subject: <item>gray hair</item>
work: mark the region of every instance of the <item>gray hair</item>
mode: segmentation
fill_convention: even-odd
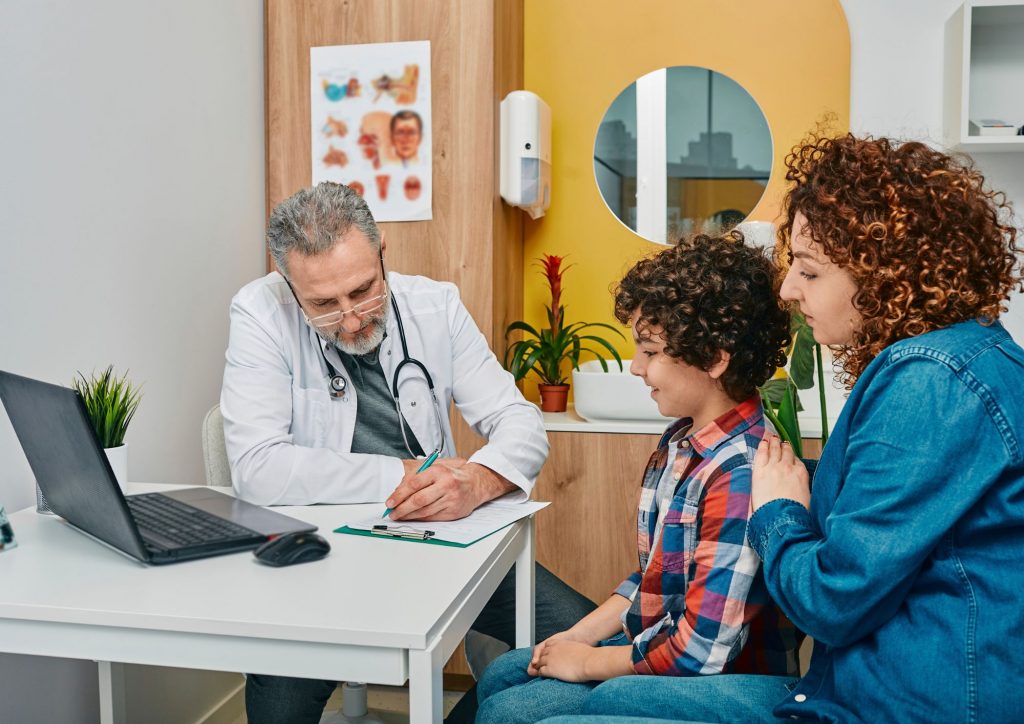
[[[266,236],[268,249],[279,271],[287,278],[287,253],[293,249],[306,256],[314,256],[331,250],[353,227],[365,235],[376,249],[380,250],[380,232],[364,199],[348,186],[331,182],[321,182],[314,187],[301,190],[275,207],[270,215]]]

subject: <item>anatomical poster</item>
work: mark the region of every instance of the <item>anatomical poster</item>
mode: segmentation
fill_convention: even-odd
[[[416,221],[432,219],[430,41],[403,42],[317,47],[310,48],[312,183],[332,181],[347,184],[363,196],[377,221]]]

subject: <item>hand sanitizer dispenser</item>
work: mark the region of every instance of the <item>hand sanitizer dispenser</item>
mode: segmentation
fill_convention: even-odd
[[[513,91],[508,94],[500,105],[501,118],[500,129],[500,194],[507,203],[524,209],[534,220],[542,216],[550,204],[551,146],[551,110],[536,94],[526,91]]]

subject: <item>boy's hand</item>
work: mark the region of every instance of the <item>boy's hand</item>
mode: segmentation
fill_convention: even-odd
[[[752,476],[751,506],[754,511],[767,503],[777,499],[791,499],[809,508],[810,494],[807,471],[803,463],[796,457],[789,443],[782,443],[777,435],[768,433],[759,445],[753,461]]]
[[[561,639],[553,641],[549,639],[540,655],[536,668],[540,676],[559,679],[568,682],[601,681],[634,673],[632,663],[630,646],[616,646],[596,647],[588,644]]]
[[[552,638],[543,643],[543,647],[539,654],[535,651],[536,665],[532,660],[530,668],[535,670],[537,675],[549,678],[554,678],[569,682],[584,682],[590,680],[586,674],[586,661],[590,654],[596,650],[592,645],[564,639],[556,639]]]
[[[531,676],[536,676],[540,675],[537,667],[542,653],[549,642],[558,641],[572,641],[591,645],[591,642],[587,641],[577,632],[573,629],[569,629],[564,631],[556,633],[536,645],[533,650],[533,654],[530,662],[527,667],[527,673]]]

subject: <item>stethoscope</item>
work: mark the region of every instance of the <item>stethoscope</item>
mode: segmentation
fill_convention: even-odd
[[[404,330],[404,326],[396,300],[388,284],[387,291],[397,325],[403,356],[393,372],[392,385],[392,393],[396,411],[399,418],[399,425],[404,444],[411,457],[416,457],[411,448],[406,432],[407,422],[401,409],[399,394],[400,372],[408,365],[418,368],[426,381],[433,405],[437,427],[440,436],[438,450],[444,450],[444,431],[440,409],[432,378],[424,364],[410,355]],[[323,339],[313,330],[318,350],[329,372],[328,391],[332,399],[342,399],[347,391],[348,381],[326,356]],[[381,270],[386,283],[387,278],[381,259]]]

